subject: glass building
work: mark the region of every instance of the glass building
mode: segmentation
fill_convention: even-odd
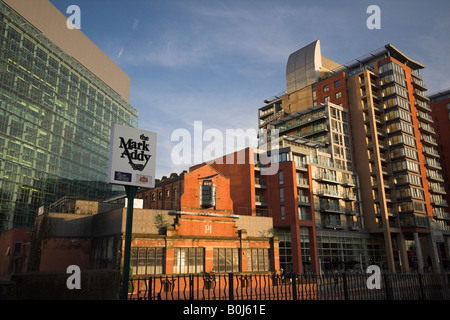
[[[106,183],[107,179],[110,133],[111,127],[114,123],[136,127],[138,123],[138,112],[119,94],[71,55],[64,51],[24,18],[4,2],[0,0],[0,231],[12,228],[24,228],[31,227],[39,207],[50,204],[65,196],[71,196],[86,199],[96,199],[108,197],[119,191]]]

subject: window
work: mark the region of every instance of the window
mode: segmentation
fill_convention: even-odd
[[[279,176],[279,184],[282,185],[283,185],[284,181],[283,176],[283,171],[279,171],[278,178]]]
[[[22,243],[20,242],[15,242],[14,247],[14,256],[17,257],[21,255]]]
[[[204,269],[204,248],[174,248],[174,260],[173,273],[177,274],[190,273],[202,273]]]
[[[340,80],[338,80],[334,82],[334,87],[336,88],[340,86]]]
[[[239,249],[233,248],[215,248],[213,251],[213,270],[217,272],[239,272]]]
[[[155,248],[137,247],[133,247],[131,251],[131,269],[133,275],[163,274],[163,248]]]
[[[408,135],[403,134],[400,134],[389,137],[388,140],[389,146],[392,146],[400,144],[404,144],[412,147],[415,148],[415,141],[413,137]]]
[[[330,97],[328,96],[327,95],[324,99],[324,102],[329,102],[330,101]]]
[[[284,200],[284,188],[280,188],[279,190],[280,202],[284,202],[285,198]]]
[[[323,92],[328,92],[329,90],[329,85],[325,85],[323,88]]]
[[[269,254],[269,250],[267,249],[251,249],[247,251],[248,272],[249,271],[270,271]]]
[[[282,162],[287,161],[287,153],[283,153],[279,154],[279,162]]]
[[[341,98],[341,92],[337,92],[335,95],[336,100],[337,99]]]
[[[280,218],[281,220],[285,220],[286,216],[285,218],[285,208],[283,204],[281,207],[280,205]]]
[[[215,188],[213,185],[212,180],[207,179],[209,180],[203,180],[202,186],[201,184],[200,187],[200,196],[199,198],[201,207],[206,208],[214,207],[215,205]]]
[[[310,214],[307,212],[307,208],[303,206],[299,206],[298,209],[298,216],[299,220],[307,220],[311,221],[311,214]]]

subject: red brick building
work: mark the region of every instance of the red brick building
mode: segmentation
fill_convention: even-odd
[[[3,232],[0,237],[0,280],[8,280],[13,275],[25,271],[25,265],[24,252],[27,250],[25,245],[28,239],[28,236],[32,229],[22,229],[16,228]]]
[[[189,171],[160,181],[155,188],[141,191],[136,197],[144,200],[144,209],[173,209],[166,218],[171,220],[165,236],[164,254],[159,248],[159,256],[165,255],[164,273],[173,273],[208,272],[213,270],[217,272],[246,271],[279,271],[278,240],[272,237],[272,219],[268,217],[256,217],[255,201],[251,181],[254,177],[253,164],[245,164],[226,165],[202,164],[191,167]],[[156,245],[161,246],[155,238],[134,240],[132,244],[133,250],[139,257],[139,251]],[[236,211],[249,214],[235,215]],[[248,148],[245,155],[251,154]]]
[[[174,175],[168,179],[164,179],[158,183],[154,189],[142,191],[137,197],[144,199],[144,208],[164,209],[175,204],[181,212],[212,212],[227,215],[232,213],[240,215],[238,221],[251,218],[260,219],[270,219],[275,230],[275,236],[277,230],[289,234],[291,250],[284,254],[282,269],[302,273],[307,270],[315,272],[319,272],[315,226],[313,215],[314,208],[312,197],[311,169],[305,168],[300,174],[294,162],[289,160],[277,162],[278,169],[275,174],[265,175],[260,172],[264,169],[256,164],[255,153],[252,148],[248,148],[217,159],[207,164],[203,163],[190,168],[188,172],[183,172],[180,176]],[[301,242],[301,230],[307,234],[309,252],[307,257],[302,257]],[[192,230],[193,226],[186,227],[185,217],[180,218],[185,225],[176,227],[176,231],[186,235],[187,230]],[[205,197],[209,192],[204,189],[205,183],[211,185],[211,193],[215,199],[210,205]],[[199,230],[196,235],[204,235],[202,222],[196,222],[201,225],[195,228]],[[224,223],[222,222],[222,235],[226,232]],[[279,266],[278,252],[274,252],[276,260]],[[240,261],[245,261],[245,252]],[[301,191],[297,188],[307,188]],[[284,191],[280,196],[280,189]],[[304,267],[304,263],[310,264]]]

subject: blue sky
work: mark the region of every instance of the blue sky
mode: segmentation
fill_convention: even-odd
[[[203,131],[213,128],[225,133],[226,129],[257,129],[257,108],[263,105],[263,100],[286,89],[285,74],[286,64],[289,54],[317,39],[321,41],[322,55],[343,64],[391,43],[411,58],[424,64],[427,68],[421,72],[430,93],[450,88],[450,34],[450,1],[425,1],[409,0],[377,1],[355,0],[351,1],[247,0],[161,1],[151,0],[50,0],[64,14],[69,5],[78,5],[81,10],[81,30],[131,77],[130,103],[140,112],[138,128],[158,132],[157,178],[187,169],[189,165],[175,165],[171,159],[171,150],[179,143],[171,140],[171,134],[177,129],[185,129],[194,134],[194,121],[202,121]],[[367,7],[373,4],[381,8],[381,30],[369,30],[365,25],[370,15],[366,13]]]

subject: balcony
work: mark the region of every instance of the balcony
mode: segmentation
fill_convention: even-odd
[[[412,79],[412,83],[414,87],[419,89],[420,90],[425,91],[429,89],[427,87],[421,79],[416,76],[413,76]]]
[[[258,206],[268,206],[267,202],[265,200],[262,196],[257,194],[255,197],[255,205]]]
[[[429,187],[429,191],[432,193],[445,195],[446,193],[445,189],[443,187],[437,186],[432,186],[430,185]]]
[[[319,211],[322,212],[335,213],[342,214],[346,213],[346,207],[330,203],[327,203],[323,204],[323,202],[320,206]]]
[[[433,206],[444,207],[448,207],[448,203],[447,203],[446,199],[443,199],[442,196],[438,195],[439,196],[433,195],[432,194],[431,201],[431,202]]]
[[[444,180],[442,174],[438,173],[439,172],[432,170],[428,170],[427,168],[427,178],[434,181],[444,182]]]
[[[442,168],[439,162],[434,159],[426,157],[425,160],[425,166],[428,168],[430,168],[438,170],[442,170]]]
[[[426,102],[430,101],[430,99],[421,91],[417,89],[415,89],[414,92],[414,96],[421,101]]]
[[[348,216],[355,216],[359,215],[358,210],[357,210],[353,208],[351,208],[345,207],[345,214]]]
[[[395,185],[393,182],[388,181],[384,181],[384,187],[387,189],[394,189]]]
[[[264,112],[260,116],[260,126],[262,126],[275,120],[280,118],[282,116],[288,114],[283,111],[285,110],[281,110],[273,114],[273,111],[267,112],[268,113]]]
[[[324,228],[331,229],[344,229],[340,222],[330,221],[324,221],[322,224]]]
[[[416,99],[415,102],[415,104],[416,108],[417,108],[425,112],[430,112],[432,111],[428,104],[427,103]]]
[[[255,177],[255,186],[256,188],[265,189],[267,188],[267,184],[266,186],[265,183],[263,179],[258,177]]]
[[[308,137],[319,133],[328,131],[328,128],[326,124],[319,124],[321,125],[313,126],[312,129],[301,131],[298,135],[301,137]]]
[[[309,188],[309,180],[305,178],[297,178],[297,187],[302,188]]]
[[[419,122],[419,130],[420,130],[429,134],[433,134],[432,135],[436,134],[436,133],[433,127],[428,124],[422,123],[424,122]]]
[[[438,146],[436,139],[432,138],[431,136],[425,135],[421,135],[421,139],[422,143],[433,146]]]
[[[450,225],[448,225],[446,221],[442,220],[435,220],[435,221],[439,226],[440,230],[445,231],[450,231]]]
[[[413,214],[401,214],[400,217],[400,224],[401,228],[429,228],[428,219],[425,215]]]
[[[384,119],[381,117],[376,115],[374,116],[375,120],[375,124],[378,125],[384,125],[385,123]],[[366,116],[364,120],[364,121],[367,125],[370,121],[370,117],[368,116]]]
[[[304,195],[297,195],[298,203],[298,205],[305,206],[309,206],[311,205],[310,198],[308,196]]]
[[[423,147],[423,154],[430,157],[439,158],[440,156],[436,149],[433,148],[425,145]]]
[[[356,222],[347,222],[347,228],[354,231],[357,231],[361,229],[360,223]]]
[[[306,114],[301,116],[296,119],[292,119],[288,122],[284,123],[284,124],[277,127],[280,131],[280,133],[291,129],[300,127],[311,124],[312,123],[319,120],[323,120],[327,118],[327,117],[326,113],[322,111],[323,112],[317,112],[309,114]]]
[[[353,201],[357,199],[357,197],[356,193],[352,192],[345,192],[343,196],[344,201]]]
[[[433,208],[433,215],[436,219],[449,220],[450,220],[450,214],[442,208]]]
[[[346,178],[342,179],[342,185],[344,186],[349,186],[347,187],[355,186],[356,184],[354,176],[353,178]]]
[[[418,119],[425,122],[430,124],[434,122],[431,115],[428,114],[422,111],[418,110],[417,115]]]
[[[372,97],[375,102],[381,102],[382,100],[381,95],[372,91]]]
[[[337,177],[330,174],[319,174],[314,177],[315,180],[320,181],[332,183],[338,184],[341,183],[341,179],[337,178]]]
[[[273,115],[275,111],[275,106],[272,106],[270,109],[260,112],[259,116],[260,118],[261,119],[270,115]]]
[[[328,189],[319,189],[314,192],[314,194],[318,195],[320,197],[338,198],[342,199],[343,197],[343,195],[337,191],[336,190]]]
[[[377,129],[377,134],[379,138],[387,138],[387,134],[385,130],[378,128]]]

